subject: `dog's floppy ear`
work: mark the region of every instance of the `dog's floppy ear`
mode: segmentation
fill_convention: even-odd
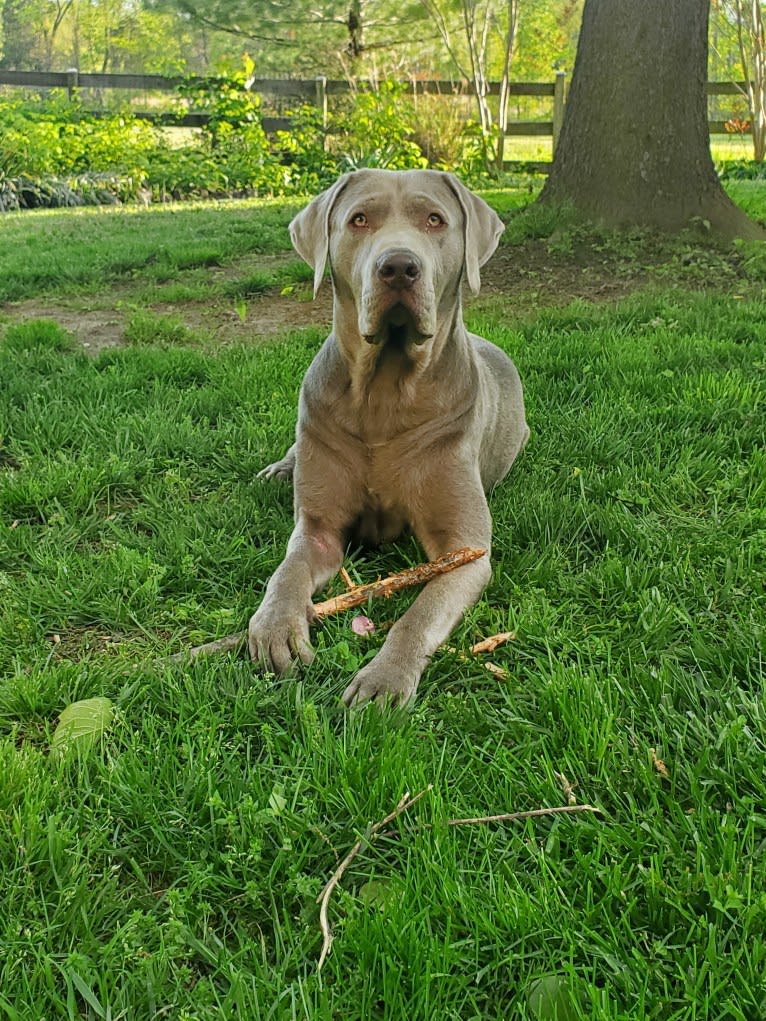
[[[451,174],[447,174],[448,181],[461,206],[464,216],[465,266],[465,274],[468,285],[472,294],[477,295],[480,289],[480,269],[489,259],[494,252],[505,226],[500,218],[483,199],[469,191],[459,179]]]
[[[314,270],[314,298],[317,293],[322,281],[329,248],[330,218],[334,203],[346,185],[349,175],[345,174],[328,189],[321,193],[290,222],[289,229],[292,243],[297,252]]]

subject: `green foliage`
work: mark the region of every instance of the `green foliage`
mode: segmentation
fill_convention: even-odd
[[[137,170],[157,143],[157,133],[149,123],[139,120],[126,112],[109,113],[96,117],[88,113],[77,98],[69,102],[60,94],[49,100],[0,100],[0,175],[8,177],[23,173],[32,177],[118,170]]]
[[[288,171],[291,189],[299,193],[313,193],[328,185],[337,175],[337,161],[329,151],[329,136],[322,122],[322,115],[315,105],[304,104],[290,112],[291,126],[289,131],[280,131],[276,133],[275,147]]]
[[[717,171],[721,180],[762,180],[766,179],[766,165],[763,161],[745,160],[733,160],[721,163],[717,167]]]
[[[396,84],[384,83],[375,91],[361,90],[325,128],[316,108],[306,105],[292,112],[293,127],[269,139],[263,130],[260,97],[247,88],[251,65],[242,73],[181,84],[177,112],[205,113],[210,120],[183,145],[173,145],[164,131],[136,118],[127,110],[98,117],[86,112],[81,102],[56,95],[50,100],[0,101],[0,209],[74,205],[127,201],[138,196],[160,200],[227,195],[305,193],[319,190],[344,171],[364,166],[399,168],[426,166],[428,162],[412,136],[414,125],[413,107]]]
[[[421,168],[427,166],[427,161],[418,145],[412,138],[414,123],[411,104],[405,99],[402,86],[394,82],[381,82],[376,90],[360,90],[354,94],[346,111],[333,117],[331,131],[340,138],[332,144],[341,170],[351,170],[367,167],[392,169]]]
[[[261,96],[248,89],[248,81],[253,69],[251,61],[246,61],[245,69],[226,76],[204,78],[192,77],[178,87],[178,96],[182,103],[181,109],[194,113],[203,113],[209,117],[206,129],[215,139],[223,125],[229,128],[260,123]]]

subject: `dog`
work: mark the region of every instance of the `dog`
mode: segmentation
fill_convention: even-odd
[[[520,378],[510,358],[495,345],[466,331],[462,316],[461,284],[478,294],[481,269],[495,250],[505,225],[491,208],[451,174],[430,170],[393,171],[365,169],[346,174],[303,209],[289,225],[295,251],[314,269],[314,297],[329,263],[333,289],[333,323],[331,332],[308,369],[300,391],[296,440],[283,458],[260,472],[262,478],[293,478],[295,524],[284,559],[268,583],[262,603],[249,622],[248,641],[251,658],[282,675],[298,660],[308,664],[314,656],[309,636],[313,593],[338,571],[348,542],[385,543],[410,530],[431,560],[463,547],[485,548],[487,555],[430,581],[388,633],[379,653],[356,674],[342,696],[349,708],[373,700],[403,705],[413,698],[427,662],[482,593],[490,578],[491,522],[486,493],[505,477],[529,437]]]

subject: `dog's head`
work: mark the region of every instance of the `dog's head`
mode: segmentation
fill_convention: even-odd
[[[439,323],[458,307],[460,282],[465,279],[474,295],[480,288],[479,270],[494,252],[504,225],[492,209],[451,174],[427,170],[403,171],[363,170],[347,174],[311,202],[289,225],[294,248],[314,270],[314,294],[319,289],[328,260],[336,296],[343,308],[355,308],[359,332],[370,344],[392,339],[404,343],[422,344],[436,333]]]

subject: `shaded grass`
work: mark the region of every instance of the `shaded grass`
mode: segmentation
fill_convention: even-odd
[[[10,327],[0,348],[0,881],[6,894],[0,921],[0,1017],[261,1018],[527,1018],[530,984],[541,975],[564,976],[580,997],[582,1018],[751,1019],[761,1016],[766,987],[763,777],[766,735],[763,694],[766,459],[763,420],[766,320],[763,300],[670,292],[602,308],[580,302],[509,327],[507,302],[499,298],[472,312],[469,325],[511,352],[525,381],[532,440],[509,480],[492,494],[495,542],[493,583],[454,636],[457,646],[509,627],[518,640],[492,656],[512,673],[505,685],[446,651],[434,657],[411,715],[344,714],[337,701],[352,672],[382,639],[357,640],[345,619],[327,620],[315,634],[318,657],[301,677],[276,682],[243,662],[223,659],[172,672],[151,665],[153,655],[242,627],[282,554],[292,517],[289,487],[256,483],[254,473],[290,443],[299,380],[322,337],[310,330],[273,345],[228,348],[217,354],[145,342],[92,360],[71,351],[68,335],[45,323]],[[430,782],[435,788],[411,820],[435,824],[370,846],[357,858],[332,902],[336,942],[321,979],[314,970],[321,943],[314,897],[364,826]],[[57,765],[46,754],[56,716],[69,701],[95,694],[115,699],[119,718],[99,754]],[[452,830],[445,818],[562,803],[560,772],[604,815]],[[368,579],[420,556],[413,542],[353,564]],[[371,879],[392,892],[381,911],[360,893]],[[411,595],[370,609],[377,622],[400,615]],[[655,768],[651,750],[668,765],[667,780]]]

